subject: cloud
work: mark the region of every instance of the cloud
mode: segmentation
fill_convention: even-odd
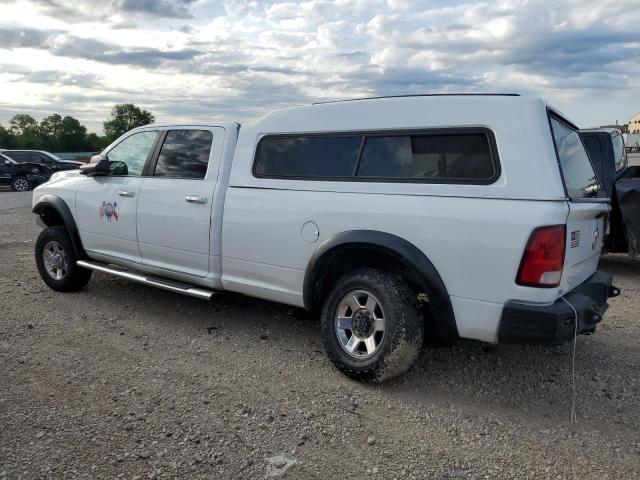
[[[181,19],[193,18],[190,12],[191,6],[196,0],[121,0],[113,3],[115,8],[124,13],[131,13],[148,15],[152,15],[158,17],[163,17]]]
[[[156,68],[171,62],[179,62],[192,60],[203,52],[193,48],[174,50],[164,50],[145,47],[122,47],[115,44],[92,39],[77,37],[60,31],[50,30],[39,30],[27,28],[18,29],[0,28],[0,44],[4,49],[31,48],[45,50],[56,56],[84,59],[109,64],[129,65],[146,68]]]
[[[43,14],[69,23],[90,22],[107,22],[116,27],[132,26],[131,17],[136,20],[154,18],[187,19],[193,18],[191,8],[198,0],[84,0],[80,2],[73,0],[32,0],[33,9]],[[19,0],[5,0],[5,3],[18,3]]]
[[[0,47],[5,49],[24,48],[42,48],[42,47],[47,39],[53,32],[29,28],[0,28]]]
[[[58,98],[65,103],[83,100],[108,110],[110,99],[143,100],[163,121],[178,118],[210,119],[217,115],[227,115],[241,121],[280,106],[362,96],[439,92],[515,91],[543,96],[570,105],[597,95],[611,95],[612,86],[628,97],[640,97],[640,43],[637,33],[638,16],[630,13],[639,0],[584,2],[580,0],[539,0],[424,2],[401,0],[307,0],[300,1],[210,0],[88,0],[82,3],[69,0],[25,0],[8,3],[16,9],[29,5],[39,18],[18,11],[9,23],[0,21],[0,71],[0,79],[17,94],[0,93],[0,104],[18,106],[23,90],[19,83],[40,85],[25,101],[50,106],[50,98]],[[619,100],[611,109],[627,107]],[[65,64],[67,75],[56,63]],[[13,74],[5,68],[13,64]]]
[[[171,50],[161,50],[150,48],[122,48],[104,42],[65,35],[55,39],[52,45],[46,47],[53,55],[92,60],[98,62],[110,64],[128,65],[147,68],[153,68],[161,66],[168,62],[176,62],[192,60],[203,52],[193,49]]]

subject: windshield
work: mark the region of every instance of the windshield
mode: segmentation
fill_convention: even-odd
[[[601,189],[592,165],[583,144],[577,131],[572,128],[554,116],[550,116],[551,127],[557,152],[558,159],[564,180],[567,193],[571,199],[590,197],[595,197]]]

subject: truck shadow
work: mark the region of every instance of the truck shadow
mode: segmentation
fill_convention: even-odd
[[[632,257],[626,254],[608,254],[601,257],[599,267],[599,269],[609,272],[614,276],[614,281],[618,275],[634,275],[638,278],[640,278],[640,257]]]
[[[313,378],[328,385],[341,385],[366,394],[376,392],[404,401],[433,403],[459,408],[478,415],[490,415],[496,410],[511,412],[519,418],[528,416],[540,421],[569,423],[572,393],[572,343],[554,347],[533,346],[491,346],[478,342],[461,340],[439,347],[427,346],[414,368],[401,377],[382,384],[364,384],[348,380],[332,367],[323,350],[317,316],[296,308],[235,294],[219,294],[209,303],[96,274],[88,288],[90,294],[100,293],[100,299],[118,308],[119,299],[126,298],[126,303],[122,307],[139,311],[145,324],[133,327],[148,330],[148,324],[157,322],[177,332],[194,329],[202,335],[223,336],[226,342],[255,345],[265,357],[260,362],[281,363],[284,349],[288,361],[307,363],[314,372]],[[637,366],[640,359],[640,330],[623,328],[607,323],[607,317],[614,315],[624,300],[622,296],[611,301],[612,308],[594,336],[578,336],[575,375],[579,416],[599,425],[640,425],[640,411],[637,400],[640,396],[640,385],[637,381]],[[613,272],[624,292],[625,277],[636,277],[640,271],[640,263],[633,259],[615,257],[603,259],[602,269]]]

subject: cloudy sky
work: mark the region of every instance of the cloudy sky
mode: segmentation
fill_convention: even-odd
[[[394,94],[456,92],[514,92],[545,97],[583,127],[626,120],[640,109],[640,0],[516,0],[487,2],[466,0],[310,0],[297,3],[289,1],[207,0],[0,0],[0,124],[21,111],[37,118],[56,112],[75,116],[97,133],[114,103],[132,102],[154,112],[158,121],[224,120],[248,121],[271,109],[323,100]]]

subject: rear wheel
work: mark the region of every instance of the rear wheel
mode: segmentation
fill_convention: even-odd
[[[328,355],[338,369],[351,378],[368,381],[382,381],[399,375],[407,371],[419,356],[424,334],[424,321],[417,295],[409,285],[399,277],[371,269],[358,269],[345,275],[339,279],[327,298],[322,312],[321,323],[324,344]]]
[[[17,192],[22,192],[32,190],[34,185],[29,179],[23,176],[19,176],[12,179],[10,183],[10,187],[12,191]]]
[[[66,229],[62,226],[48,227],[40,233],[36,242],[35,251],[36,264],[41,277],[46,284],[54,290],[66,292],[79,290],[87,284],[91,277],[93,271],[76,266],[78,259]]]

